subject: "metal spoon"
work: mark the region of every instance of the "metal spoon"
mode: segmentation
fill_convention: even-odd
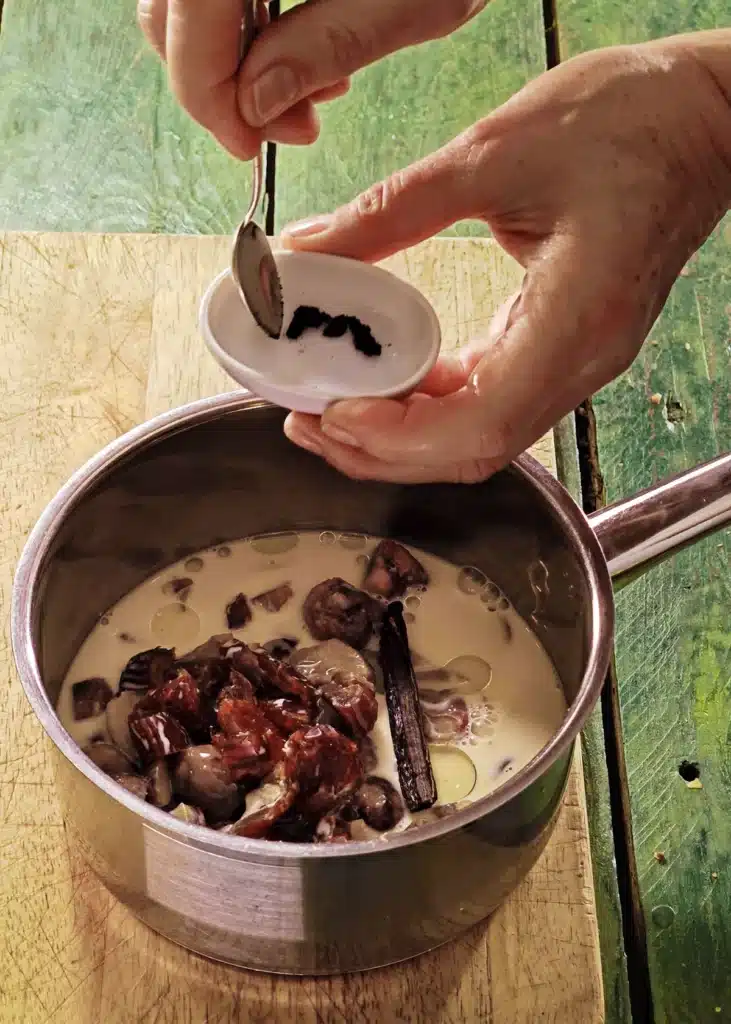
[[[253,220],[261,201],[264,176],[262,147],[254,160],[252,196],[248,211],[235,233],[232,252],[231,271],[241,297],[251,312],[258,325],[272,338],[278,338],[281,334],[284,316],[281,282],[274,257],[265,233]],[[241,46],[239,68],[257,35],[256,12],[256,0],[244,0]]]

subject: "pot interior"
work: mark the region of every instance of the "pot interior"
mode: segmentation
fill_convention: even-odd
[[[250,535],[277,531],[327,529],[386,536],[421,547],[456,564],[478,567],[506,593],[519,613],[529,622],[554,662],[570,704],[575,700],[587,665],[594,626],[590,558],[578,539],[582,528],[590,535],[565,492],[525,459],[480,485],[402,486],[350,480],[287,441],[282,432],[283,412],[260,403],[242,401],[237,408],[198,420],[111,462],[93,485],[82,489],[54,535],[39,573],[32,579],[33,641],[48,697],[54,705],[65,673],[81,642],[103,612],[150,574],[196,550]]]

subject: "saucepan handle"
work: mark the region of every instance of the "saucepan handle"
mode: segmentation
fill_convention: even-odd
[[[652,566],[699,539],[722,528],[731,522],[731,454],[725,454],[691,470],[670,478],[627,499],[608,506],[590,516],[590,522],[602,547],[616,588],[632,581]]]

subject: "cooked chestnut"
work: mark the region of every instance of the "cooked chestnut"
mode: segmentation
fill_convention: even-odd
[[[115,781],[136,796],[143,800],[147,800],[149,784],[147,779],[138,775],[125,774],[113,776]]]
[[[137,749],[132,739],[129,726],[129,715],[140,701],[143,694],[130,690],[118,694],[108,703],[105,714],[107,731],[110,738],[115,745],[122,750],[131,758],[135,759],[137,755]]]
[[[106,774],[114,776],[131,774],[134,770],[134,765],[131,759],[121,750],[113,744],[105,741],[91,743],[91,744],[83,748],[85,754]]]
[[[173,670],[174,650],[161,647],[157,647],[136,654],[131,657],[120,675],[119,688],[120,692],[128,690],[143,692],[161,685],[167,678],[169,673]]]
[[[360,816],[369,827],[381,832],[386,831],[394,827],[402,819],[404,812],[403,799],[393,785],[386,779],[375,776],[370,776],[365,779],[356,792],[353,803]]]
[[[297,650],[290,656],[290,662],[308,681],[319,683],[337,677],[344,681],[354,679],[368,683],[373,686],[375,677],[372,667],[361,653],[339,639],[333,638],[314,645]]]
[[[340,578],[332,578],[315,585],[308,594],[303,605],[303,617],[309,631],[316,640],[337,639],[357,649],[365,647],[371,637],[380,612],[380,606],[374,598]]]
[[[164,759],[160,759],[151,765],[147,773],[147,780],[149,784],[148,796],[151,803],[160,808],[165,808],[172,802],[173,796],[172,781],[168,764]]]
[[[175,770],[173,783],[176,794],[186,802],[199,807],[213,823],[233,818],[242,805],[242,798],[219,752],[214,746],[207,744],[188,748],[181,755]]]
[[[426,586],[429,582],[429,577],[425,568],[404,546],[393,540],[386,539],[379,542],[371,556],[367,567],[363,588],[368,592],[390,600],[401,597],[409,587]]]
[[[113,696],[112,688],[104,678],[94,677],[73,684],[72,689],[73,716],[76,721],[81,721],[101,714]]]

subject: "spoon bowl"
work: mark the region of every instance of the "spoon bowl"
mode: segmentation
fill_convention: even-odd
[[[436,362],[442,340],[437,316],[427,299],[412,286],[380,267],[328,254],[279,251],[275,256],[284,295],[284,333],[274,340],[261,327],[241,298],[229,270],[216,276],[203,297],[200,310],[200,330],[216,361],[242,386],[282,408],[319,415],[334,401],[349,398],[402,396],[415,389]],[[329,315],[355,317],[368,327],[381,348],[380,355],[370,356],[357,349],[350,331],[339,337],[326,337],[320,330],[307,330],[297,339],[287,338],[286,331],[298,306],[314,306]]]

